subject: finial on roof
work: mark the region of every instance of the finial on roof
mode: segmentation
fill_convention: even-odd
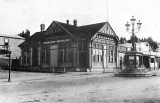
[[[77,19],[73,20],[74,26],[77,26],[77,20],[75,20]]]

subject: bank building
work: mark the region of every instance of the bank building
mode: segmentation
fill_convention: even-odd
[[[62,71],[67,72],[77,71],[81,72],[85,72],[90,71],[88,72],[97,71],[111,71],[118,66],[118,37],[111,26],[108,22],[103,22],[94,24],[79,26],[77,26],[77,20],[74,20],[72,25],[69,22],[69,20],[66,20],[66,23],[59,22],[57,21],[53,21],[47,29],[45,31],[45,25],[43,24],[40,25],[41,29],[40,32],[37,32],[32,35],[29,39],[27,39],[22,43],[19,46],[21,50],[21,67],[25,68],[29,68],[35,70],[35,71],[50,72],[58,72]]]

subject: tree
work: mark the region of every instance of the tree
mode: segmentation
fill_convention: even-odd
[[[126,38],[125,37],[121,37],[119,41],[120,41],[121,44],[125,44],[126,42]]]
[[[149,38],[143,38],[142,37],[141,42],[148,42],[154,52],[158,47],[158,46],[157,42],[152,39],[152,37],[147,37]]]
[[[127,40],[128,43],[132,43],[134,38],[135,42],[135,43],[138,42],[142,41],[135,35],[134,37],[132,35],[129,40]]]
[[[154,52],[158,47],[157,42],[155,41],[150,37],[149,36],[147,40]]]
[[[148,42],[154,52],[158,47],[158,46],[157,42],[152,39],[152,37],[145,38],[139,39],[136,35],[135,38],[135,42]],[[132,43],[133,41],[133,37],[131,36],[132,37],[128,40],[127,41],[128,43]]]
[[[17,35],[20,36],[26,39],[28,39],[30,36],[30,32],[27,28],[25,32],[23,30],[22,33],[21,33]]]

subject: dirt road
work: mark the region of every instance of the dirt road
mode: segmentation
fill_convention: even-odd
[[[112,74],[102,73],[73,73],[59,74],[55,74],[49,73],[51,74],[35,73],[12,73],[12,81],[11,83],[5,82],[5,78],[1,79],[0,90],[0,103],[160,103],[160,78],[159,76],[155,77],[146,77],[132,78],[116,77],[112,77]]]

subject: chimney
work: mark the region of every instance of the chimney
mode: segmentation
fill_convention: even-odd
[[[75,20],[77,19],[73,20],[74,26],[77,26],[77,20]]]
[[[66,20],[67,24],[68,26],[69,24],[69,20]]]
[[[40,25],[41,32],[45,31],[45,25],[43,24]]]

